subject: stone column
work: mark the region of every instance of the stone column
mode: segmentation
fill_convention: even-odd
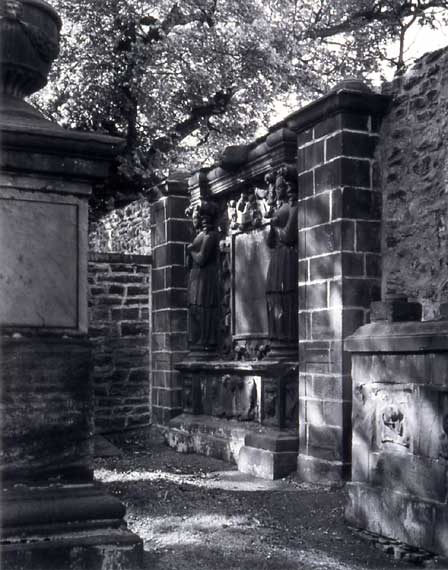
[[[138,563],[141,553],[141,541],[126,529],[123,520],[125,509],[117,499],[106,495],[93,483],[92,460],[93,394],[90,373],[90,347],[87,335],[87,202],[93,183],[107,175],[110,162],[120,149],[122,141],[114,138],[67,131],[48,121],[22,99],[45,85],[50,64],[57,55],[61,22],[54,10],[43,0],[23,0],[2,4],[0,15],[1,61],[0,139],[2,143],[0,185],[0,300],[1,395],[2,560],[9,569],[21,568],[104,568],[106,558],[111,569]]]
[[[185,262],[186,254],[186,245],[191,241],[192,231],[191,220],[186,216],[185,211],[189,204],[187,183],[182,179],[170,179],[159,191],[158,199],[151,205],[151,222],[153,261],[152,270],[152,402],[153,422],[163,426],[173,417],[182,412],[182,386],[180,374],[175,368],[176,363],[185,357],[187,350],[187,301],[186,297],[187,271]]]
[[[303,478],[312,480],[344,478],[350,473],[351,386],[349,357],[344,353],[344,339],[367,320],[370,303],[380,298],[381,261],[380,256],[381,196],[375,177],[374,149],[378,138],[378,125],[388,99],[370,92],[362,83],[348,81],[339,85],[328,95],[302,111],[294,124],[290,124],[298,133],[299,199],[299,346],[300,372],[299,385],[300,413],[300,439],[299,472]]]

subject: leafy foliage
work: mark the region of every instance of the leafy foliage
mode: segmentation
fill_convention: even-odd
[[[97,130],[125,137],[126,148],[97,205],[101,208],[111,198],[128,201],[166,177],[168,168],[192,168],[210,162],[220,147],[249,140],[261,125],[267,125],[274,105],[291,97],[299,104],[322,93],[347,75],[364,78],[373,71],[378,71],[384,60],[387,42],[405,32],[409,23],[432,24],[448,7],[447,0],[180,0],[51,0],[64,20],[61,55],[54,65],[48,87],[34,99],[43,111],[63,125],[85,130]]]

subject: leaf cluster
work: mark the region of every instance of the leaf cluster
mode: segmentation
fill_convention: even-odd
[[[193,168],[210,163],[224,146],[250,140],[262,125],[267,125],[275,105],[293,96],[294,104],[300,104],[324,92],[338,81],[349,76],[367,80],[370,74],[381,69],[389,41],[398,37],[410,20],[422,25],[434,25],[438,18],[445,16],[448,2],[439,0],[82,0],[52,0],[53,4],[64,20],[60,56],[53,66],[48,87],[36,97],[36,102],[47,115],[67,127],[104,132],[126,138],[126,149],[115,165],[114,173],[97,196],[97,209],[104,209],[105,205],[130,200],[148,191],[165,177],[170,169]]]

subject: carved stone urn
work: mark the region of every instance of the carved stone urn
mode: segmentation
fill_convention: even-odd
[[[49,69],[59,52],[59,34],[62,23],[57,13],[48,3],[42,0],[1,0],[0,7],[0,51],[1,89],[3,94],[21,98],[31,94],[45,86]]]

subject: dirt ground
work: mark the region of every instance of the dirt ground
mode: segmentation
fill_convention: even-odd
[[[355,533],[344,524],[343,512],[345,489],[301,483],[293,476],[274,482],[265,481],[238,473],[232,465],[208,457],[178,454],[164,445],[161,435],[151,429],[108,438],[123,452],[121,456],[97,458],[95,462],[95,477],[106,485],[108,492],[118,497],[126,504],[128,526],[143,539],[145,552],[144,570],[322,570],[415,569],[416,565],[396,560]],[[448,569],[447,562],[435,559],[426,564],[429,568]]]

